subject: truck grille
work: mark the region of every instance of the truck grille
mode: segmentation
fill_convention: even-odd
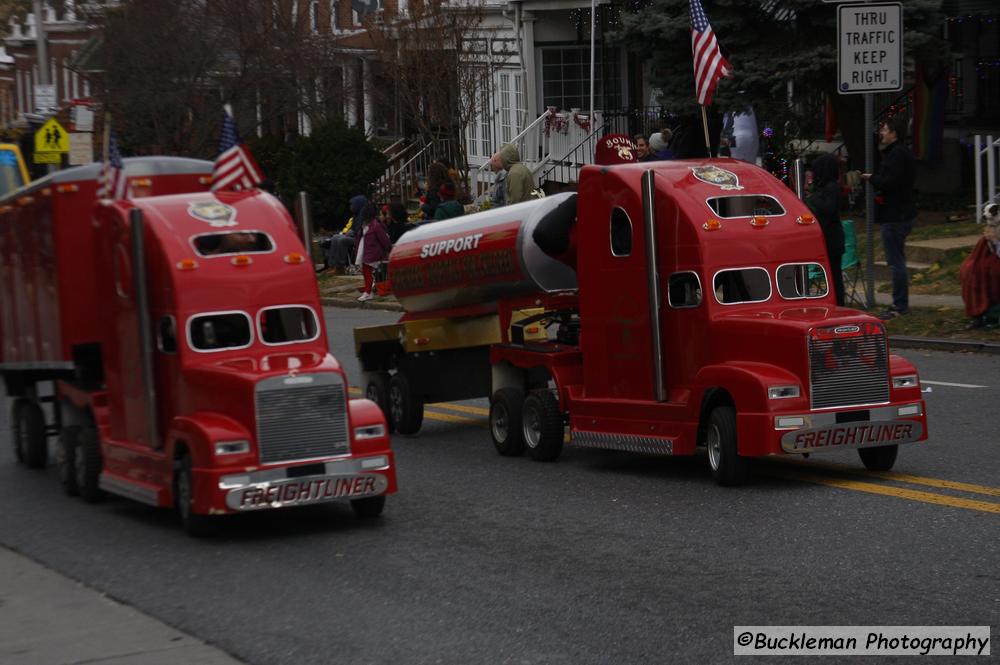
[[[888,355],[884,327],[874,323],[867,323],[814,329],[810,332],[809,341],[810,373],[811,408],[826,408],[884,403],[889,401]]]
[[[315,374],[299,376],[275,377],[258,382],[256,388],[257,440],[261,464],[305,460],[350,453],[344,384],[337,374]]]

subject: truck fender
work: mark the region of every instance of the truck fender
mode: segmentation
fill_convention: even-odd
[[[731,396],[738,412],[764,412],[769,410],[767,392],[768,386],[798,384],[805,395],[805,386],[801,385],[799,377],[783,368],[765,363],[735,362],[722,365],[710,365],[700,370],[695,379],[696,394],[705,395],[706,392],[721,388]]]
[[[366,398],[354,398],[349,401],[349,415],[351,450],[356,453],[367,454],[388,450],[390,446],[390,438],[388,424],[384,414],[375,402]],[[377,437],[358,439],[356,433],[360,428],[382,425],[383,436]]]
[[[216,441],[246,440],[254,442],[255,437],[237,421],[219,413],[200,411],[191,416],[180,416],[172,420],[166,444],[166,453],[174,460],[178,460],[185,451],[190,455],[193,467],[205,467],[214,466],[215,462],[213,446]],[[251,452],[256,459],[255,446],[251,445]],[[233,457],[227,463],[238,460]]]

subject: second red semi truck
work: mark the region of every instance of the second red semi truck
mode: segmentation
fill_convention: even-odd
[[[567,425],[570,445],[686,456],[704,448],[716,482],[730,486],[746,480],[749,458],[808,454],[847,448],[857,449],[866,468],[885,471],[893,466],[899,445],[927,439],[927,421],[917,371],[908,361],[890,352],[884,323],[863,312],[838,306],[827,279],[829,263],[819,225],[801,201],[766,171],[733,159],[584,167],[578,191],[423,226],[402,236],[390,256],[389,277],[405,313],[398,324],[356,329],[356,348],[367,377],[366,394],[382,405],[394,427],[407,434],[419,431],[424,402],[490,396],[490,434],[499,453],[552,461],[561,455]]]
[[[396,491],[395,469],[386,422],[378,407],[366,399],[349,399],[345,370],[329,352],[314,269],[288,213],[277,199],[260,191],[209,193],[212,163],[178,158],[125,159],[132,200],[96,200],[98,165],[67,169],[20,189],[0,201],[0,372],[12,401],[11,424],[16,457],[31,468],[47,465],[49,437],[56,438],[55,457],[64,491],[93,501],[106,491],[155,506],[175,507],[191,533],[209,531],[218,515],[335,501],[349,501],[361,517],[381,514],[386,496]]]

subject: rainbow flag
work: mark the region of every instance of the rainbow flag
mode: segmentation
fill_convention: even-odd
[[[912,147],[915,158],[938,164],[942,161],[942,147],[945,111],[949,92],[947,71],[941,72],[929,81],[922,65],[918,65],[913,97]]]

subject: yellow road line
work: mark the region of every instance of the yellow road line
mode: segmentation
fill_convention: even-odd
[[[1000,504],[983,501],[960,498],[921,491],[844,479],[825,477],[806,473],[782,471],[778,469],[767,469],[763,472],[769,475],[791,480],[808,482],[837,488],[905,499],[913,501],[996,514],[1000,514]]]
[[[487,424],[483,419],[476,419],[445,413],[436,412],[425,409],[424,418],[442,421],[476,425],[479,426],[483,426]]]
[[[470,406],[450,403],[434,403],[426,405],[429,408],[444,409],[461,413],[466,413],[476,415],[488,416],[489,412],[488,408]],[[351,387],[348,392],[353,395],[363,395],[361,389],[357,387]]]
[[[811,468],[827,470],[858,475],[892,481],[953,490],[990,496],[1000,497],[1000,488],[943,479],[939,479],[895,472],[876,472],[834,463],[820,463],[804,460],[793,460],[782,460],[778,463],[790,466],[800,467],[807,470]]]

